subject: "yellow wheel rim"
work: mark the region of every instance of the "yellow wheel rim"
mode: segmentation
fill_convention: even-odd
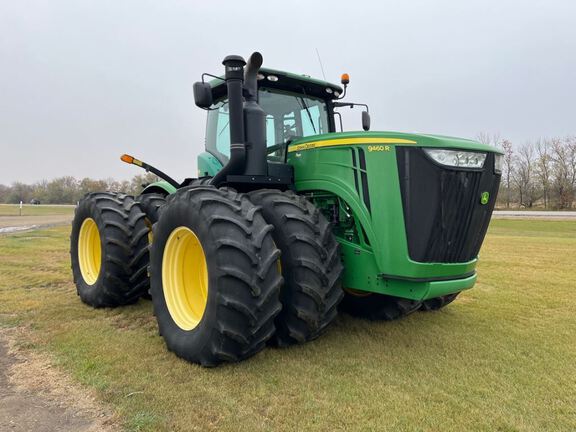
[[[145,218],[144,221],[145,225],[147,226],[149,231],[148,232],[147,239],[148,237],[148,244],[151,245],[153,241],[153,236],[152,225],[151,221],[147,218]]]
[[[162,274],[163,291],[169,313],[176,324],[182,329],[188,331],[197,327],[203,316],[206,307],[208,295],[208,269],[204,251],[198,238],[193,231],[186,227],[177,227],[170,235],[166,243],[163,255]]]
[[[101,259],[102,255],[101,242],[99,231],[95,221],[91,217],[84,220],[80,229],[78,243],[78,252],[79,264],[82,276],[87,285],[94,285],[100,273],[101,265]]]

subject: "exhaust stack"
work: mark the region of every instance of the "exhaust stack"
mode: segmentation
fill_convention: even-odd
[[[231,55],[225,58],[222,63],[225,67],[225,78],[228,96],[230,140],[230,158],[227,164],[213,178],[210,183],[217,186],[225,182],[228,175],[236,175],[243,174],[246,163],[246,155],[243,102],[244,72],[245,61],[241,56]]]
[[[266,114],[258,102],[258,75],[264,59],[260,53],[254,52],[246,62],[242,57],[234,55],[227,56],[223,61],[227,91],[230,137],[230,160],[215,176],[210,183],[216,186],[226,183],[230,183],[242,189],[249,189],[257,186],[269,185],[275,187],[285,187],[293,182],[292,169],[275,164],[270,174],[267,156],[266,129]],[[207,109],[212,104],[211,95],[211,90],[208,84],[198,83],[195,89],[195,97],[199,106]]]

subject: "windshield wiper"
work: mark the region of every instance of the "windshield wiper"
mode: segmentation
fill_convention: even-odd
[[[303,98],[304,97],[298,97],[297,99],[300,103],[303,109],[304,108],[305,109],[315,134],[317,134],[317,132],[313,121],[312,116],[306,103]]]

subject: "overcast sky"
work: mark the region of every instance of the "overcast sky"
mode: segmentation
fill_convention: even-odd
[[[264,66],[322,77],[315,49],[320,51],[327,80],[338,82],[341,72],[350,73],[349,100],[369,103],[372,116],[372,130],[395,130],[445,134],[474,138],[481,131],[496,133],[517,143],[540,137],[576,134],[576,1],[493,0],[377,1],[248,1],[38,0],[0,0],[0,183],[29,182],[66,175],[125,179],[140,171],[118,161],[121,153],[130,153],[179,178],[196,176],[196,155],[204,146],[205,112],[193,105],[192,86],[202,72],[222,73],[221,59],[228,54],[248,55],[256,49],[264,55]],[[352,121],[347,117],[346,129],[360,128],[359,111]]]

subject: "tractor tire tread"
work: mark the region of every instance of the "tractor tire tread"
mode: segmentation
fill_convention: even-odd
[[[167,200],[165,195],[158,193],[145,193],[137,197],[137,200],[142,210],[146,215],[147,219],[149,220],[150,226],[157,222],[160,216],[162,209],[166,203]]]
[[[146,269],[148,261],[147,241],[138,234],[142,231],[147,231],[144,221],[144,214],[132,196],[121,193],[103,192],[94,192],[84,196],[75,210],[75,217],[72,223],[71,246],[70,250],[73,274],[78,293],[83,302],[96,308],[103,307],[113,307],[135,303],[138,299],[148,288]],[[98,228],[102,246],[102,265],[99,276],[94,285],[87,285],[84,281],[79,267],[78,252],[78,239],[80,228],[84,220],[89,217],[95,220]]]
[[[282,308],[278,298],[282,279],[277,270],[275,264],[280,254],[273,241],[271,231],[260,212],[246,196],[226,188],[219,189],[209,185],[192,185],[178,190],[168,201],[160,221],[153,225],[154,242],[151,247],[152,298],[160,332],[163,336],[169,349],[179,356],[191,362],[210,367],[226,362],[240,361],[255,354],[265,347],[267,341],[274,332],[274,320]],[[162,292],[162,243],[173,226],[181,223],[178,215],[192,215],[199,222],[195,229],[201,241],[210,242],[205,251],[210,273],[209,302],[206,308],[210,307],[210,290],[215,290],[214,314],[208,316],[206,311],[197,328],[184,334],[176,325],[169,315]],[[195,333],[203,342],[196,342]],[[156,238],[162,239],[158,244]]]
[[[366,296],[358,296],[347,292],[341,304],[341,310],[353,316],[370,320],[379,320],[390,321],[402,318],[418,310],[421,306],[422,302],[393,296],[378,294],[374,293]]]
[[[457,292],[455,293],[446,295],[426,300],[423,302],[420,308],[421,311],[429,312],[438,310],[446,306],[454,301],[461,292]]]
[[[287,346],[312,340],[320,336],[335,318],[337,313],[337,306],[343,296],[340,281],[343,270],[339,252],[339,245],[332,234],[330,224],[313,204],[304,197],[289,191],[283,192],[276,190],[263,189],[249,193],[250,201],[261,207],[265,220],[275,226],[272,237],[282,252],[281,265],[284,276],[284,285],[279,292],[283,307],[276,319],[276,334],[270,341],[277,346]]]

